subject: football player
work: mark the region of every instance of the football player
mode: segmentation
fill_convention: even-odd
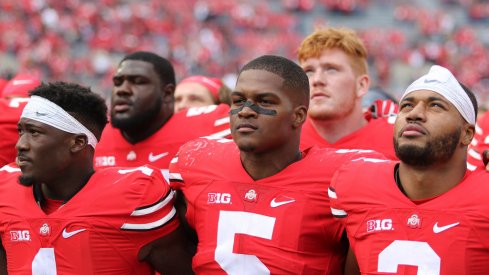
[[[101,168],[115,166],[125,166],[134,167],[146,164],[150,164],[161,169],[165,177],[168,178],[168,167],[171,159],[177,152],[180,145],[192,139],[204,136],[225,137],[230,135],[228,113],[230,107],[224,104],[193,108],[174,114],[174,103],[175,77],[173,67],[169,61],[153,53],[147,52],[135,52],[123,58],[113,78],[113,87],[111,99],[110,118],[111,125],[105,128],[100,143],[96,148],[95,157],[95,168]]]
[[[382,117],[374,119],[370,116],[366,116],[362,108],[362,97],[367,93],[370,83],[367,62],[367,52],[363,43],[353,30],[334,28],[324,28],[314,32],[304,39],[298,50],[298,59],[301,66],[309,78],[310,92],[310,105],[307,119],[303,128],[301,140],[301,148],[306,148],[312,145],[333,148],[358,148],[375,150],[392,159],[396,159],[392,143],[393,122],[396,116]]]
[[[114,168],[93,172],[93,153],[107,120],[107,108],[103,99],[82,86],[60,82],[40,86],[34,89],[18,123],[17,164],[7,165],[0,169],[0,273],[19,274],[154,274],[153,268],[165,274],[192,274],[191,263],[192,250],[181,232],[173,203],[174,195],[158,170],[148,166],[130,169]],[[172,253],[164,253],[163,247]]]
[[[299,147],[301,128],[306,118],[309,101],[309,86],[307,76],[299,66],[286,58],[275,56],[262,56],[248,63],[241,69],[235,89],[231,95],[232,102],[230,114],[233,141],[222,139],[200,139],[184,144],[170,166],[170,182],[174,188],[183,190],[188,206],[186,216],[188,223],[198,234],[198,249],[193,261],[194,272],[201,274],[308,274],[341,274],[347,249],[342,226],[324,209],[328,207],[327,189],[334,171],[342,163],[359,158],[363,155],[355,150],[319,149],[315,147],[301,151]]]
[[[346,227],[352,250],[349,257],[350,269],[355,270],[355,256],[361,273],[372,274],[489,274],[489,240],[489,205],[488,201],[489,187],[489,174],[483,170],[468,172],[466,163],[467,149],[474,135],[477,110],[477,102],[472,92],[459,83],[449,70],[435,64],[428,73],[412,83],[405,92],[400,102],[400,110],[395,123],[394,146],[400,161],[360,161],[345,165],[336,174],[329,191],[332,212]]]

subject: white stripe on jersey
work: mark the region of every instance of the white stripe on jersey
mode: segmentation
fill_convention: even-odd
[[[3,166],[1,169],[0,167],[0,171],[6,171],[10,173],[15,172],[19,172],[21,171],[20,168],[15,168],[8,165]]]
[[[155,212],[167,205],[169,201],[173,199],[174,195],[174,191],[170,191],[170,192],[164,200],[152,206],[136,210],[131,213],[131,216],[141,216],[150,214]]]
[[[214,124],[214,126],[218,126],[226,124],[229,124],[230,123],[230,119],[229,117],[225,117],[223,118],[217,119]]]
[[[143,224],[136,224],[124,223],[121,228],[121,229],[130,230],[149,230],[160,227],[166,223],[170,220],[176,215],[176,211],[175,207],[173,207],[170,213],[165,216],[161,219],[154,222]]]
[[[205,138],[212,139],[218,139],[223,138],[230,135],[231,134],[231,130],[230,129],[225,129],[225,130],[206,136],[205,137]]]
[[[362,157],[360,158],[351,160],[354,161],[358,161],[371,162],[376,163],[387,162],[391,160],[380,159],[374,158],[370,158]]]
[[[337,195],[336,195],[335,191],[334,191],[330,188],[328,188],[328,194],[329,198],[336,199],[337,199]]]
[[[170,163],[173,164],[177,163],[178,161],[178,156],[176,156],[173,158],[172,159]]]
[[[180,173],[170,173],[170,180],[178,180],[183,181],[183,179]]]
[[[479,152],[478,152],[473,149],[469,149],[468,151],[468,155],[478,160],[481,160],[482,162],[482,158]]]
[[[330,207],[331,211],[334,217],[335,216],[347,216],[347,213],[343,210],[337,209]]]
[[[367,153],[374,152],[373,150],[359,149],[339,149],[334,152],[341,154],[352,153]]]
[[[481,127],[476,123],[475,128],[475,130],[477,134],[482,135],[483,133],[483,131]]]
[[[137,171],[139,171],[148,176],[151,176],[154,170],[148,167],[144,166],[139,166],[141,167],[138,167],[130,169],[122,169],[118,170],[118,173],[123,174],[131,173]]]

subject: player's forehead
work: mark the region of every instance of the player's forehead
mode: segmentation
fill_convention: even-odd
[[[231,93],[234,94],[263,93],[282,94],[285,92],[284,83],[284,79],[280,76],[274,73],[265,70],[257,69],[242,71],[237,80],[235,90]]]
[[[24,117],[20,118],[17,125],[19,129],[26,129],[33,128],[55,133],[56,132],[64,132],[56,128],[45,123],[28,118]]]
[[[192,83],[188,82],[190,83],[182,83],[178,85],[177,86],[175,90],[175,95],[189,95],[210,93],[206,87],[198,83]]]
[[[424,89],[422,90],[417,90],[412,92],[408,95],[403,98],[402,99],[400,103],[407,102],[413,102],[426,101],[424,102],[439,101],[445,102],[453,107],[453,105],[448,99],[439,93],[430,90],[426,90]]]
[[[139,60],[126,60],[121,63],[117,69],[115,76],[115,77],[126,76],[148,76],[146,77],[156,76],[156,72],[155,72],[153,64],[150,63],[145,61]]]

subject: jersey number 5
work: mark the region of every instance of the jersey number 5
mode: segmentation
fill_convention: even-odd
[[[428,243],[424,242],[400,240],[395,240],[380,253],[378,259],[378,272],[397,273],[397,269],[399,265],[403,265],[418,266],[418,275],[436,275],[440,274],[440,258]]]
[[[217,244],[215,252],[215,260],[221,267],[225,271],[229,274],[270,274],[269,270],[256,256],[252,255],[241,254],[233,253],[235,234],[243,234],[263,238],[271,240],[276,218],[249,212],[235,211],[221,211],[219,216],[217,238]]]
[[[35,275],[39,275],[50,274],[55,275],[57,274],[55,257],[54,248],[40,248],[40,249],[34,258],[32,264],[32,274]]]

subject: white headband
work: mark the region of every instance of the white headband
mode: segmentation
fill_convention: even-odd
[[[408,87],[401,98],[400,102],[411,92],[419,90],[429,90],[437,93],[441,95],[454,105],[465,120],[471,124],[475,125],[475,111],[472,102],[467,94],[453,75],[448,69],[437,65],[433,65],[428,73],[415,81],[410,85]]]
[[[42,97],[36,96],[31,96],[26,106],[25,106],[21,117],[30,119],[41,122],[66,132],[76,134],[84,134],[88,137],[88,142],[94,149],[96,146],[97,140],[93,133],[72,116],[56,104]]]

